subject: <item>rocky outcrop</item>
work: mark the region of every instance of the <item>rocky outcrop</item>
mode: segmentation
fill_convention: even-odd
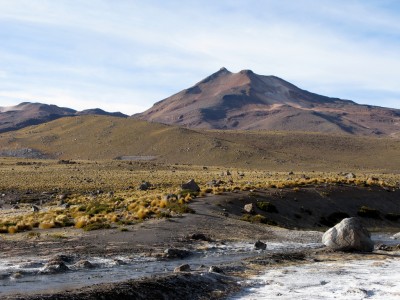
[[[328,247],[336,251],[351,251],[372,252],[374,248],[374,244],[370,237],[370,233],[364,228],[358,218],[346,218],[336,225],[325,232],[322,238],[322,243]]]

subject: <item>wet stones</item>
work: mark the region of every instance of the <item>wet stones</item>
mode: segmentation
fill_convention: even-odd
[[[368,252],[372,252],[374,248],[374,244],[370,237],[370,233],[364,228],[358,218],[345,218],[338,224],[328,230],[324,234],[322,238],[322,243],[333,250],[338,251],[353,251]]]
[[[189,239],[203,241],[211,241],[211,239],[209,237],[202,233],[194,233],[190,235],[189,234]]]
[[[210,273],[218,273],[222,274],[224,273],[222,269],[220,267],[214,266],[210,266],[209,270],[207,271]]]
[[[267,245],[259,240],[254,244],[254,248],[257,250],[266,250]]]
[[[69,270],[69,269],[63,261],[59,261],[55,260],[57,261],[50,261],[44,265],[43,269],[38,273],[40,274],[56,274],[65,272]]]
[[[189,264],[183,264],[179,266],[174,269],[174,273],[185,272],[190,272],[191,270],[191,268]]]
[[[80,260],[73,265],[74,268],[91,269],[95,267],[94,265],[87,260]]]
[[[175,259],[177,258],[182,259],[187,257],[192,253],[189,251],[184,249],[168,248],[164,250],[163,257],[166,258],[171,259]]]

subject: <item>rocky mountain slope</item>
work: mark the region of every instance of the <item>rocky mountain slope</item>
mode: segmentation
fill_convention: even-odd
[[[249,70],[244,70],[237,73],[232,73],[223,67],[217,72],[206,78],[195,85],[157,103],[150,109],[132,117],[155,122],[184,126],[190,128],[254,130],[277,130],[352,134],[374,136],[387,136],[400,137],[400,110],[358,104],[352,101],[322,96],[303,90],[284,80],[274,76],[266,76],[258,75]]]
[[[43,123],[57,119],[62,117],[78,115],[105,115],[121,117],[126,117],[126,115],[119,113],[109,113],[99,109],[91,109],[78,112],[75,110],[69,108],[59,107],[55,105],[50,105],[39,103],[24,102],[14,106],[0,107],[0,133],[3,132],[15,130],[29,126]]]

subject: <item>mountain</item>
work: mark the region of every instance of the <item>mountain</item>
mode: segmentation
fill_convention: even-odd
[[[400,110],[366,105],[360,105],[352,101],[318,95],[301,89],[290,83],[275,76],[264,76],[256,74],[249,70],[243,70],[237,73],[233,73],[222,67],[220,70],[204,79],[193,86],[154,104],[149,110],[131,117],[154,122],[184,126],[190,128],[253,130],[277,130],[352,134],[377,136],[381,135],[388,136],[400,137]]]
[[[99,109],[91,109],[78,112],[72,109],[58,106],[39,103],[24,102],[14,106],[0,107],[0,133],[3,132],[15,130],[29,126],[44,123],[63,117],[79,115],[106,115],[122,117],[127,117],[126,115],[119,113],[109,113]]]
[[[77,115],[100,115],[107,116],[124,117],[122,118],[128,117],[128,116],[120,112],[107,112],[101,109],[97,108],[93,109],[88,109],[74,113]]]

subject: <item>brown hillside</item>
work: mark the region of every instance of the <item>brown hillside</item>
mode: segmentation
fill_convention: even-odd
[[[400,160],[400,141],[395,139],[360,137],[326,134],[291,132],[235,131],[219,131],[193,130],[136,120],[104,116],[80,116],[59,119],[51,122],[0,135],[0,154],[11,155],[21,149],[35,149],[50,157],[61,159],[112,159],[123,156],[155,156],[157,162],[235,167],[250,168],[268,170],[314,170],[331,171],[366,170],[399,172]]]
[[[0,133],[10,131],[17,130],[28,126],[40,124],[64,117],[78,115],[106,115],[120,117],[128,117],[120,112],[111,113],[98,109],[89,109],[78,112],[73,109],[40,103],[24,102],[14,106],[0,107]]]
[[[268,130],[303,131],[310,132],[339,133],[376,136],[381,135],[399,137],[400,125],[400,110],[355,104],[355,102],[322,96],[303,90],[284,80],[274,76],[264,76],[258,75],[249,70],[244,70],[237,73],[232,73],[223,68],[193,86],[157,103],[150,109],[133,117],[166,124],[173,124],[192,128],[215,129]]]

